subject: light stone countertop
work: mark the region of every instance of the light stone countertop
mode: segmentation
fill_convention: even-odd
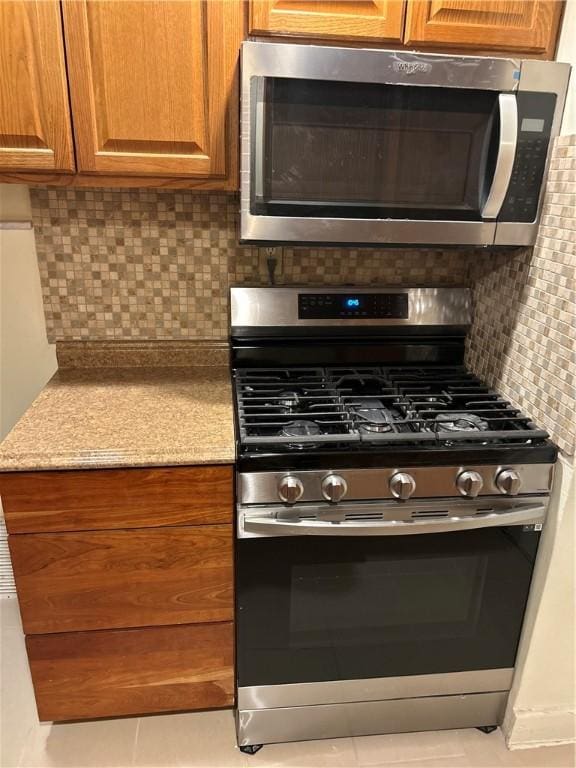
[[[232,392],[229,369],[218,366],[156,368],[155,367],[60,369],[0,445],[0,471],[212,464],[234,463],[235,457]]]

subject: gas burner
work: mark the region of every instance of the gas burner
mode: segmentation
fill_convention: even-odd
[[[314,421],[301,419],[290,422],[284,425],[278,435],[285,437],[292,437],[315,436],[322,433],[320,426]]]
[[[440,396],[426,396],[424,397],[418,398],[418,404],[422,403],[430,406],[441,407],[446,405],[446,400]]]
[[[379,433],[386,433],[392,431],[392,415],[379,399],[373,398],[367,398],[360,402],[351,404],[354,413],[360,420],[359,427],[362,432]]]
[[[291,412],[299,407],[303,393],[301,391],[291,390],[287,390],[279,393],[278,396],[278,406],[287,412]]]
[[[436,415],[436,426],[438,431],[457,432],[468,432],[485,431],[489,429],[488,422],[475,414],[461,412],[463,413],[445,413]]]

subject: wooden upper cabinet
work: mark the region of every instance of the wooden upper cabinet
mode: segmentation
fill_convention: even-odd
[[[559,0],[409,0],[408,5],[404,41],[406,45],[418,45],[459,48],[470,48],[475,50],[513,52],[553,58],[563,6]]]
[[[0,170],[21,170],[66,171],[75,170],[59,2],[55,0],[37,0],[9,1],[1,0],[0,5]]]
[[[401,0],[252,0],[250,7],[250,33],[255,34],[279,34],[310,38],[354,40],[359,39],[398,42],[402,40],[405,1]]]
[[[237,63],[243,28],[241,0],[136,0],[62,0],[78,166],[81,172],[115,174],[214,177],[235,177],[237,162]]]

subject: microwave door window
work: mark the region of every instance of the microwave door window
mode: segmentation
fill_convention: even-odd
[[[498,137],[494,135],[497,93],[439,88],[395,86],[272,78],[267,80],[259,95],[261,102],[256,112],[263,124],[254,134],[262,144],[253,148],[258,158],[258,194],[252,196],[252,212],[271,215],[317,216],[371,218],[440,218],[478,220],[493,169],[493,156]]]

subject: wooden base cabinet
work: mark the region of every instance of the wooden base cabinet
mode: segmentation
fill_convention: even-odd
[[[231,465],[143,469],[33,472],[0,474],[0,487],[39,719],[55,721],[225,707],[233,705],[234,689],[233,645],[233,471]]]
[[[233,580],[232,534],[230,525],[219,525],[90,532],[21,535],[8,537],[24,631],[29,634],[233,620]]]
[[[221,623],[76,633],[28,636],[26,643],[39,717],[43,721],[71,720],[185,710],[230,707],[234,702],[233,646],[233,623]]]

